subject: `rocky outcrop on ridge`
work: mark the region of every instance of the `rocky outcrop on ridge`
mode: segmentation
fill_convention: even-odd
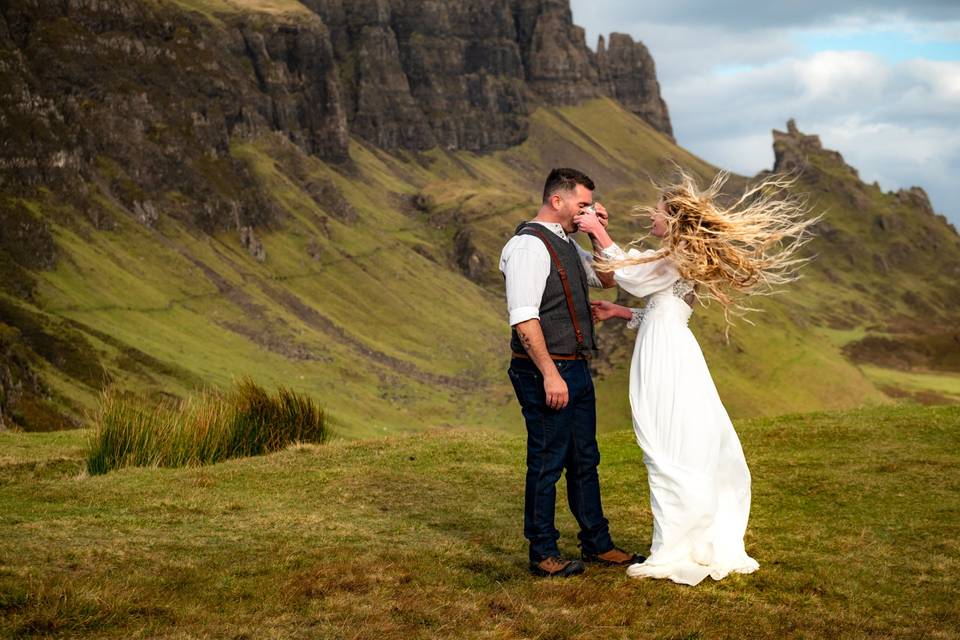
[[[956,258],[960,243],[960,236],[944,216],[936,214],[925,191],[917,186],[884,193],[878,184],[862,182],[856,169],[845,162],[840,152],[823,148],[819,136],[803,134],[791,118],[785,131],[773,131],[775,160],[773,172],[796,175],[802,190],[806,191],[812,205],[825,213],[824,218],[817,226],[818,242],[823,255],[814,262],[814,268],[823,269],[828,280],[853,267],[861,269],[857,277],[862,280],[873,274],[884,279],[897,270],[918,269],[931,254],[937,256],[936,273],[929,274],[924,278],[954,277],[960,274],[960,262]],[[940,287],[935,297],[925,300],[910,289],[903,293],[904,301],[912,308],[925,314],[933,325],[943,320],[935,320],[931,308],[946,309],[955,314],[960,308],[960,285],[954,280]],[[831,206],[853,211],[843,228],[833,223]],[[885,323],[896,325],[891,318],[886,318]]]
[[[858,170],[847,163],[838,151],[823,148],[819,136],[800,133],[794,118],[787,121],[787,131],[773,130],[773,146],[775,158],[773,171],[777,173],[802,172],[809,178],[819,176],[824,177],[825,171],[810,172],[812,158],[818,161],[821,169],[827,167],[842,174],[841,178],[852,178],[852,180],[834,180],[837,193],[844,193],[856,204],[869,209],[870,203],[863,194],[879,191],[879,185],[867,185],[861,181]],[[930,216],[937,215],[925,190],[917,185],[892,193],[898,203],[907,206],[920,213]],[[882,230],[886,230],[890,223],[881,221],[877,226]]]
[[[610,37],[609,45],[600,37],[597,53],[597,65],[600,70],[600,78],[608,94],[645,120],[658,130],[672,137],[673,133],[667,107],[661,96],[653,58],[646,46],[639,42],[634,42],[629,35],[614,33]]]

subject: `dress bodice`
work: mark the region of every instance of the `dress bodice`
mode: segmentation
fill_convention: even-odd
[[[653,313],[657,309],[661,309],[659,313],[666,314],[669,310],[686,324],[692,314],[692,304],[695,293],[695,283],[682,278],[677,278],[671,285],[646,297],[644,307],[631,309],[632,316],[628,323],[628,328],[638,328],[646,315]]]
[[[672,284],[672,294],[676,297],[686,302],[689,296],[695,292],[695,282],[681,278],[679,278]]]
[[[637,328],[644,316],[653,313],[653,309],[662,309],[659,313],[670,313],[686,324],[692,311],[691,303],[694,292],[694,283],[682,278],[669,257],[657,257],[653,250],[641,251],[634,249],[624,252],[614,244],[608,251],[612,259],[628,261],[632,259],[645,261],[615,269],[614,279],[621,288],[637,297],[646,299],[645,307],[632,310],[633,316],[627,326]]]

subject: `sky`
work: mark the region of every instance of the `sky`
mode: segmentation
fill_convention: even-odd
[[[795,118],[800,132],[819,135],[824,147],[839,151],[866,182],[878,181],[884,190],[894,190],[915,185],[925,188],[935,208],[960,229],[960,0],[875,0],[733,1],[683,0],[571,0],[574,22],[586,29],[588,45],[595,50],[598,35],[621,31],[645,43],[652,53],[678,143],[709,162],[747,176],[773,166],[771,129],[785,130],[788,118]]]

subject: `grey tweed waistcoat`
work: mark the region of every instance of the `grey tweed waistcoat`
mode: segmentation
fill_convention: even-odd
[[[536,225],[555,251],[566,272],[578,321],[583,335],[585,355],[592,355],[596,348],[589,298],[589,290],[586,272],[577,250],[570,241],[564,240],[542,225],[535,223],[520,223],[514,235],[535,235],[528,227]],[[550,270],[539,308],[540,322],[548,351],[555,355],[573,355],[577,353],[577,341],[560,276],[556,266],[551,258]],[[515,329],[512,331],[511,350],[517,353],[526,353]]]

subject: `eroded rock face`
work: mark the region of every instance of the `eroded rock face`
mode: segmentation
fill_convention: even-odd
[[[150,226],[162,214],[183,217],[205,229],[268,223],[269,213],[241,165],[230,156],[231,139],[277,133],[285,136],[308,152],[333,161],[347,158],[348,133],[329,33],[320,18],[305,12],[299,17],[231,15],[217,23],[172,6],[133,2],[10,0],[0,12],[0,81],[5,88],[0,99],[0,186],[8,193],[27,192],[41,185],[71,197],[84,190],[80,185],[97,184],[141,223]],[[174,189],[180,192],[176,202],[166,196]]]
[[[646,47],[625,34],[611,33],[609,45],[600,36],[596,54],[587,48],[583,29],[573,24],[569,4],[566,0],[514,0],[514,17],[528,84],[539,98],[552,105],[572,104],[598,96],[608,96],[616,99],[659,131],[672,138],[672,127],[666,105],[661,96],[653,59]]]
[[[661,96],[653,58],[646,46],[625,34],[612,33],[607,47],[601,35],[597,52],[597,64],[600,74],[600,80],[607,93],[649,123],[656,129],[672,137],[673,133],[666,104]]]
[[[400,148],[418,150],[436,146],[426,119],[411,95],[409,81],[401,65],[401,53],[395,34],[390,26],[391,10],[387,0],[308,0],[307,5],[328,25],[333,36],[332,41],[347,121],[351,132],[384,149]]]
[[[240,240],[241,244],[256,261],[263,262],[266,260],[266,253],[261,241],[256,237],[254,229],[248,225],[240,228]]]
[[[896,194],[897,199],[901,202],[913,208],[918,211],[928,215],[934,215],[934,211],[932,205],[926,192],[922,187],[914,186],[907,189],[900,189]]]
[[[305,0],[305,4],[321,17],[331,34],[349,130],[380,148],[421,150],[436,147],[484,152],[519,144],[527,137],[527,116],[536,104],[566,105],[602,95],[614,96],[660,131],[672,136],[668,113],[659,93],[653,62],[645,47],[626,36],[617,36],[614,54],[604,60],[586,47],[583,30],[573,24],[568,0]]]
[[[289,134],[290,139],[309,152],[325,158],[336,160],[344,159],[347,155],[348,131],[341,96],[341,89],[334,62],[332,43],[326,26],[319,20],[304,19],[291,22],[243,23],[238,25],[246,55],[253,64],[260,94],[256,110],[270,129]],[[253,125],[256,129],[262,123],[254,121]]]
[[[453,2],[433,0],[404,0],[394,2],[392,25],[400,46],[402,66],[408,78],[413,97],[430,124],[436,144],[444,148],[480,151],[506,148],[520,143],[526,138],[529,107],[524,80],[522,63],[508,0]]]
[[[308,0],[308,5],[330,24],[351,131],[382,148],[428,149],[436,146],[477,151],[501,149],[524,141],[527,130],[528,97],[525,92],[523,67],[508,0],[445,2],[434,0]]]
[[[423,150],[437,147],[485,152],[521,144],[528,134],[528,115],[537,104],[564,105],[603,95],[614,97],[668,136],[672,132],[648,50],[618,33],[596,55],[586,47],[583,30],[572,23],[569,0],[304,0],[305,10],[263,13],[254,9],[210,16],[190,11],[175,3],[147,3],[136,0],[7,0],[0,11],[0,186],[6,193],[28,193],[42,186],[75,201],[79,210],[90,191],[98,191],[140,223],[151,228],[165,215],[187,220],[203,230],[271,226],[279,214],[231,150],[236,143],[268,135],[281,135],[305,152],[335,163],[347,160],[351,133],[383,149]]]
[[[515,12],[528,81],[532,90],[550,104],[571,104],[603,94],[599,82],[599,75],[592,52],[586,47],[584,30],[573,24],[569,3],[564,0],[516,0]]]

